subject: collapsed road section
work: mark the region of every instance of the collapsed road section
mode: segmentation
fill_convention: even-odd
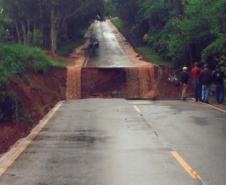
[[[145,98],[151,99],[156,98],[157,94],[157,82],[156,78],[159,76],[154,74],[155,69],[148,67],[128,67],[120,68],[112,67],[114,68],[101,67],[103,68],[97,67],[89,67],[87,68],[82,68],[81,77],[81,98],[96,98],[94,97],[103,98],[117,98],[140,99],[147,99]]]
[[[173,99],[178,96],[180,91],[167,82],[169,71],[162,69],[154,64],[145,62],[134,50],[130,44],[123,37],[109,21],[101,22],[96,21],[96,22],[92,24],[87,35],[87,40],[90,41],[94,40],[98,42],[98,46],[92,56],[85,56],[89,41],[77,58],[74,66],[68,67],[67,99],[94,98],[115,98],[138,99]],[[168,91],[162,90],[160,89],[168,89]]]
[[[96,21],[91,25],[87,35],[87,39],[91,42],[93,40],[98,41],[98,47],[95,51],[93,55],[87,59],[80,72],[80,85],[78,90],[81,98],[92,98],[96,97],[101,98],[142,98],[155,98],[157,95],[157,84],[159,76],[159,72],[158,67],[152,64],[144,62],[139,62],[139,64],[136,63],[125,50],[123,42],[120,39],[116,31],[109,21],[101,22]]]

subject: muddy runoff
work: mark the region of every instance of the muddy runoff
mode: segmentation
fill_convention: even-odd
[[[138,99],[156,99],[158,95],[158,83],[161,73],[158,67],[153,65],[143,65],[135,67],[86,67],[69,67],[68,70],[67,95],[67,99],[73,99],[96,98],[115,98]]]

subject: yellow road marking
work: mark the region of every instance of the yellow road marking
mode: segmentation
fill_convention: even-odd
[[[171,151],[171,153],[173,156],[178,162],[193,179],[198,180],[202,180],[201,176],[194,170],[192,168],[176,151]]]
[[[60,107],[62,106],[63,102],[64,101],[60,102],[46,115],[32,131],[28,136],[19,142],[19,144],[13,148],[1,158],[0,159],[0,178],[10,167],[23,153],[32,143],[35,138],[37,137],[47,124],[49,121]]]
[[[137,107],[139,106],[134,105],[133,108],[139,113],[141,113],[141,110]]]
[[[207,104],[205,105],[208,106],[219,111],[226,113],[226,111],[213,105]]]
[[[214,105],[209,104],[201,102],[198,102],[199,105],[212,108],[216,110],[221,111],[221,112],[226,113],[226,110],[225,110]]]

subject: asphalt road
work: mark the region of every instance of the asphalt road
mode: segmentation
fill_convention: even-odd
[[[91,26],[87,35],[87,37],[93,35],[93,37],[97,38],[99,42],[99,47],[96,51],[93,57],[88,61],[87,66],[88,67],[102,67],[106,68],[107,67],[111,68],[115,67],[119,68],[120,67],[134,67],[134,65],[127,56],[121,46],[113,30],[107,21],[103,22],[95,21]]]
[[[199,185],[203,184],[208,185],[225,185],[226,181],[226,114],[212,109],[200,104],[196,104],[191,102],[169,101],[128,101],[120,99],[89,99],[87,100],[78,100],[65,102],[50,121],[47,126],[33,143],[0,179],[0,185]],[[174,157],[173,152],[177,154],[181,157]],[[197,172],[192,171],[191,168]]]

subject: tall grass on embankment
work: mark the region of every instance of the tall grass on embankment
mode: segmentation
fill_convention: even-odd
[[[124,27],[124,23],[122,19],[118,17],[114,17],[110,19],[113,24],[121,31],[123,31]]]
[[[166,66],[170,66],[170,64],[169,62],[164,60],[155,52],[154,52],[152,48],[144,44],[143,46],[135,46],[135,44],[133,43],[131,43],[134,47],[136,51],[144,57],[144,59],[158,65]],[[123,21],[120,17],[114,17],[110,19],[113,24],[119,29],[119,31],[123,33],[125,37],[128,35],[125,35],[125,25]]]
[[[169,68],[170,64],[168,61],[164,60],[154,51],[153,50],[151,47],[147,46],[142,46],[140,47],[136,47],[137,52],[141,54],[144,58],[146,60],[158,65],[164,66],[168,66]]]
[[[48,75],[49,69],[55,67],[64,68],[64,65],[57,61],[52,60],[42,49],[38,48],[32,48],[26,45],[16,44],[0,44],[0,124],[2,121],[17,122],[24,121],[29,122],[29,115],[27,115],[22,99],[15,91],[9,91],[6,85],[10,83],[12,78],[17,75],[23,79],[26,75],[27,72],[44,75]]]
[[[0,86],[9,81],[11,77],[17,74],[22,74],[27,70],[31,71],[35,73],[47,73],[50,68],[53,67],[64,67],[60,62],[52,60],[42,49],[38,48],[32,48],[28,46],[19,44],[0,44]]]

